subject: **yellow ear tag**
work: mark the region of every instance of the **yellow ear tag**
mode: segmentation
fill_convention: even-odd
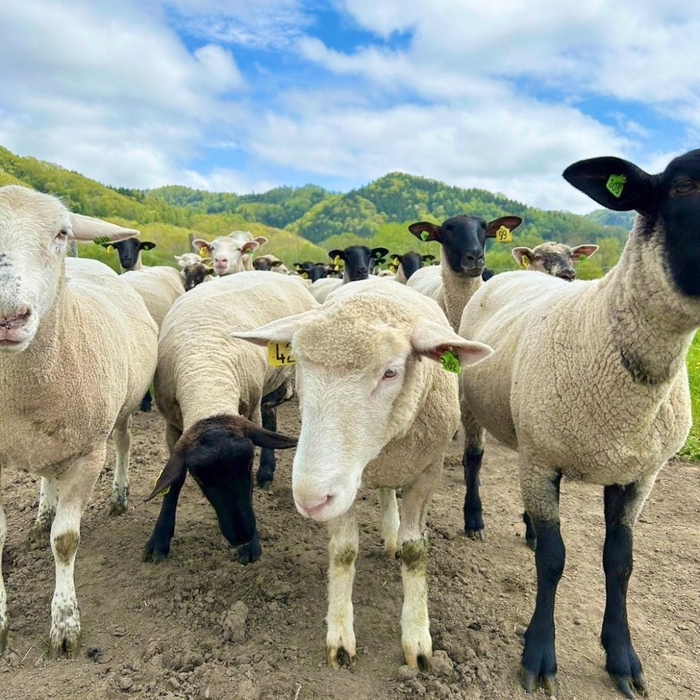
[[[496,241],[500,243],[505,243],[512,242],[513,238],[511,230],[506,227],[502,225],[496,232]]]
[[[606,188],[617,198],[621,197],[624,187],[627,180],[625,175],[610,175],[606,183]]]
[[[392,264],[396,266],[400,263],[398,262],[400,262],[398,257],[394,257],[392,260]]]
[[[209,254],[209,248],[204,246],[199,249],[199,256],[202,258],[206,258]]]
[[[106,249],[108,253],[110,253],[114,251],[114,247],[112,245],[108,245]]]
[[[397,272],[397,268],[395,264],[394,266],[393,264],[388,267],[389,271],[395,274]]]
[[[277,367],[295,364],[295,359],[292,352],[290,343],[269,342],[267,346],[268,362],[270,366]]]
[[[440,358],[441,365],[445,370],[456,374],[460,374],[462,370],[461,364],[458,358],[452,350],[448,350],[443,352]]]
[[[308,279],[309,277],[308,273],[307,272],[303,272],[301,275],[302,278],[304,279]]]
[[[335,256],[333,263],[335,266],[339,266],[341,264],[341,260],[340,256]]]
[[[162,475],[165,469],[165,467],[162,468],[160,472],[154,483],[154,487],[155,486]],[[170,490],[170,486],[169,486],[162,492],[159,495],[163,497],[167,494],[168,494]]]
[[[339,272],[341,268],[340,267],[339,265],[335,265],[333,271],[335,272]]]
[[[520,267],[523,269],[527,270],[530,266],[530,262],[529,258],[525,255],[523,255],[520,260]]]

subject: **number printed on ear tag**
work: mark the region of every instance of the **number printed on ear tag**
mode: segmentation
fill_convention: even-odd
[[[496,232],[496,242],[505,243],[512,242],[513,238],[511,230],[505,226],[501,225]]]
[[[606,183],[606,188],[617,198],[621,197],[626,181],[626,175],[610,175]]]
[[[269,365],[277,367],[295,364],[295,359],[292,353],[291,347],[291,343],[285,343],[271,342],[267,344],[268,360]]]
[[[445,370],[456,374],[460,374],[462,370],[461,364],[458,358],[453,351],[447,349],[440,357],[440,362]]]

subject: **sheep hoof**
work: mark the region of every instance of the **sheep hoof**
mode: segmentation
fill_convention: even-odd
[[[538,687],[543,689],[548,696],[555,696],[557,691],[557,683],[555,674],[547,674],[540,676],[525,668],[521,668],[521,684],[524,690],[528,693],[536,691]]]
[[[112,502],[109,509],[109,516],[115,516],[120,515],[126,512],[129,506],[125,503]]]
[[[621,675],[610,674],[613,681],[620,692],[628,698],[635,698],[634,690],[644,697],[649,697],[650,693],[646,680],[643,674],[639,673],[636,677],[625,676]]]
[[[485,541],[486,537],[485,538],[485,533],[483,529],[475,530],[471,530],[467,529],[465,532],[466,536],[471,539],[477,541]]]
[[[396,560],[398,557],[398,545],[397,541],[393,541],[389,542],[384,542],[384,550],[387,557],[392,561]]]
[[[165,551],[157,550],[153,544],[149,542],[145,547],[142,554],[142,561],[146,562],[150,562],[154,564],[158,564],[168,557],[169,549]]]
[[[3,654],[6,647],[8,637],[9,629],[9,625],[5,622],[4,626],[0,630],[0,655]]]
[[[406,663],[410,668],[414,668],[424,673],[429,673],[432,668],[432,651],[425,653],[410,653],[404,652]]]
[[[536,536],[532,538],[526,538],[526,542],[528,547],[534,552],[536,551],[537,540]]]
[[[341,646],[340,647],[332,646],[327,648],[328,661],[329,665],[332,669],[337,670],[342,666],[353,668],[356,663],[356,654],[355,650],[350,651]]]
[[[75,658],[80,648],[81,632],[76,610],[75,616],[71,619],[67,619],[62,627],[52,627],[50,635],[51,656],[54,660],[62,656],[69,658]]]

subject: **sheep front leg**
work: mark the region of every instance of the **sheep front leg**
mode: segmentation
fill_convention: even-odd
[[[542,473],[528,465],[521,465],[521,485],[525,507],[533,522],[537,538],[535,557],[537,573],[537,591],[535,611],[525,634],[525,645],[522,656],[521,683],[528,693],[540,686],[550,695],[556,694],[556,679],[557,667],[555,647],[554,609],[556,592],[565,564],[565,548],[560,532],[559,509],[559,499],[561,475],[547,471]]]
[[[392,560],[396,558],[398,549],[398,533],[400,522],[398,507],[395,490],[386,488],[379,488],[379,498],[381,517],[381,530],[383,543],[386,554]]]
[[[112,433],[116,449],[116,464],[112,489],[111,503],[109,515],[118,515],[124,513],[128,509],[129,486],[128,472],[129,466],[129,459],[132,440],[131,435],[132,416],[130,414],[126,419],[116,424]]]
[[[443,463],[443,456],[440,460],[434,463],[413,483],[404,489],[402,500],[402,517],[399,529],[399,556],[401,563],[404,599],[401,618],[402,638],[402,645],[407,665],[425,671],[430,670],[432,657],[432,641],[429,629],[427,569],[427,542],[425,536],[425,520],[429,503],[438,483]]]
[[[56,481],[53,477],[42,477],[40,490],[38,510],[35,522],[30,530],[29,537],[31,541],[42,543],[47,540],[55,515],[58,496]]]
[[[333,669],[338,669],[341,663],[348,665],[354,665],[356,657],[356,642],[353,625],[353,614],[352,591],[355,572],[355,562],[359,546],[359,531],[356,519],[354,504],[345,514],[327,522],[330,536],[329,549],[329,578],[328,593],[329,601],[327,619],[327,635],[326,642],[328,663]]]
[[[8,636],[9,626],[7,615],[7,601],[2,570],[2,555],[6,538],[7,528],[7,524],[3,504],[2,492],[0,489],[0,655],[4,652]]]
[[[634,698],[633,688],[644,695],[648,695],[648,687],[644,677],[641,663],[632,644],[627,615],[627,591],[629,579],[633,569],[633,527],[655,480],[655,476],[648,479],[624,486],[606,486],[604,490],[606,533],[603,556],[603,561],[606,580],[606,604],[601,636],[601,642],[606,652],[606,669],[620,691],[629,698]]]
[[[81,517],[92,493],[98,476],[104,464],[107,446],[103,444],[91,453],[75,461],[71,467],[57,479],[58,489],[58,497],[56,513],[51,530],[51,544],[55,562],[55,589],[51,607],[52,615],[52,623],[50,633],[50,645],[54,658],[64,653],[72,657],[78,649],[81,635],[80,618],[74,583],[74,564],[80,538],[80,527]]]
[[[472,539],[480,541],[485,540],[482,506],[479,489],[480,485],[480,473],[484,450],[484,431],[476,422],[467,406],[462,402],[461,412],[465,435],[465,447],[462,461],[463,465],[466,490],[464,505],[464,522],[465,534]]]

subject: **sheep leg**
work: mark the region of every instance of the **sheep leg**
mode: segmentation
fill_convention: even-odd
[[[466,488],[464,507],[465,534],[472,539],[480,541],[485,540],[482,506],[479,490],[480,484],[480,473],[484,449],[484,431],[476,422],[467,408],[462,404],[462,415],[465,434],[465,449],[463,459],[464,476]]]
[[[525,510],[522,515],[523,521],[525,525],[526,529],[526,541],[529,547],[532,551],[536,551],[537,539],[535,530],[532,519],[528,513]]]
[[[104,464],[107,446],[103,444],[84,457],[80,458],[58,479],[58,496],[56,513],[51,530],[51,545],[55,562],[55,589],[51,607],[50,647],[54,658],[64,653],[72,657],[78,649],[81,635],[80,618],[74,583],[74,564],[80,538],[80,529],[81,517],[92,493],[98,476]]]
[[[160,512],[152,533],[144,548],[142,559],[147,562],[159,563],[168,556],[170,549],[170,543],[174,535],[176,519],[176,513],[180,492],[186,480],[187,472],[183,471],[182,476],[172,483],[168,491],[164,494]]]
[[[654,482],[653,478],[624,486],[615,485],[606,486],[604,490],[606,533],[603,556],[603,562],[606,580],[606,604],[601,636],[601,642],[606,652],[606,669],[620,691],[629,698],[634,698],[633,688],[645,696],[649,691],[644,677],[641,663],[632,645],[627,614],[627,591],[629,579],[633,569],[633,526]]]
[[[152,397],[150,387],[142,399],[139,410],[142,412],[150,412],[152,409]]]
[[[383,543],[386,554],[392,560],[396,558],[398,547],[398,532],[400,524],[400,520],[395,490],[386,488],[379,488],[379,500],[381,515],[381,530]]]
[[[267,448],[261,448],[260,461],[258,470],[256,475],[256,479],[259,486],[264,489],[268,487],[273,481],[276,467],[275,449]],[[275,433],[277,429],[276,410],[276,406],[263,403],[261,407],[262,419],[262,427]]]
[[[329,549],[329,571],[327,629],[326,643],[328,663],[334,669],[338,669],[341,664],[353,666],[356,659],[356,642],[353,624],[352,590],[355,572],[355,562],[359,546],[359,532],[354,504],[345,514],[327,522],[330,536]]]
[[[113,482],[109,515],[118,515],[124,513],[128,509],[129,486],[128,472],[130,451],[132,442],[131,433],[132,418],[130,414],[126,419],[116,424],[112,434],[116,450],[116,464]]]
[[[41,477],[41,484],[37,517],[29,533],[29,539],[34,542],[43,543],[47,541],[55,515],[58,496],[56,480],[52,477]]]
[[[2,570],[2,557],[7,531],[7,523],[3,505],[2,491],[0,489],[0,655],[4,652],[7,641],[9,626],[7,614],[7,603],[6,592]]]
[[[404,599],[401,618],[402,638],[402,645],[407,665],[425,671],[430,670],[432,657],[432,641],[429,629],[427,567],[427,542],[425,536],[425,522],[428,504],[438,484],[443,462],[442,456],[439,461],[434,463],[413,483],[405,488],[402,498],[402,517],[399,529],[399,556],[401,563]]]
[[[182,435],[182,430],[174,425],[170,423],[166,423],[166,442],[169,452],[172,453],[175,445]]]
[[[537,536],[535,558],[537,573],[537,593],[535,610],[525,635],[525,645],[522,657],[521,684],[528,693],[540,686],[550,695],[556,694],[556,679],[557,667],[555,645],[554,609],[556,592],[565,564],[565,547],[560,532],[559,509],[559,490],[561,475],[540,477],[529,465],[526,479],[521,465],[521,481],[526,510],[531,516]]]

